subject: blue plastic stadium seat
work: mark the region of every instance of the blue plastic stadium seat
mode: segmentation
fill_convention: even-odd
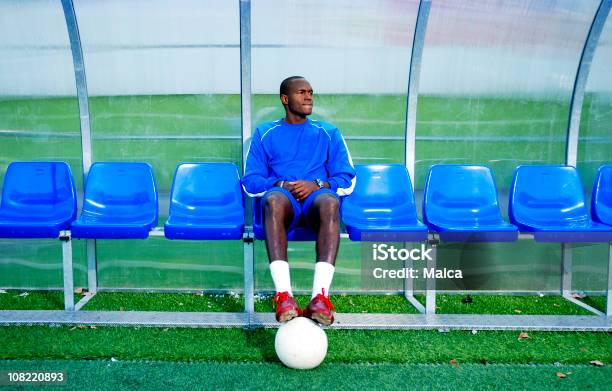
[[[612,165],[606,165],[600,167],[597,173],[593,188],[591,204],[591,210],[593,221],[612,226]]]
[[[83,204],[83,210],[79,219],[72,224],[71,232],[73,237],[80,238],[105,239],[114,239],[147,238],[150,230],[157,225],[158,215],[158,198],[152,169],[149,164],[138,162],[100,162],[92,165],[88,174]]]
[[[237,167],[231,163],[183,163],[177,167],[172,188],[169,217],[164,230],[166,237],[170,239],[211,240],[220,240],[241,239],[244,231],[244,209],[240,179]]]
[[[257,240],[265,240],[265,233],[263,221],[263,212],[262,197],[255,197],[253,204],[253,229],[254,235]],[[292,241],[316,241],[316,233],[301,223],[296,227],[287,231],[287,240]]]
[[[9,164],[5,175],[2,198],[0,209],[0,237],[9,238],[58,238],[61,230],[69,229],[70,224],[76,217],[77,208],[75,187],[69,165],[64,162],[14,162]]]
[[[424,192],[423,215],[424,220],[431,230],[439,233],[440,239],[444,241],[475,242],[509,242],[518,240],[518,231],[517,227],[504,221],[501,215],[495,183],[490,169],[484,166],[466,165],[434,165],[430,169],[426,182]]]
[[[516,169],[510,192],[509,214],[511,222],[517,225],[522,232],[533,232],[536,241],[545,242],[603,242],[612,240],[612,227],[591,221],[585,202],[585,197],[578,173],[574,167],[558,165],[538,165],[536,166],[520,166]]]
[[[356,241],[427,241],[428,231],[427,227],[418,220],[412,187],[407,170],[404,165],[396,164],[389,165],[356,165],[356,183],[353,193],[343,200],[341,211],[342,219],[351,240]]]

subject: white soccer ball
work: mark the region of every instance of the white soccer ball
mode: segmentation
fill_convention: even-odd
[[[278,357],[285,366],[295,369],[312,369],[321,364],[325,357],[327,352],[328,344],[327,336],[321,326],[309,319],[304,317],[298,317],[281,325],[277,332],[275,339],[275,349]]]

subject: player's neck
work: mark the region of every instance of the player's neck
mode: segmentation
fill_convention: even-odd
[[[305,123],[307,121],[307,117],[305,116],[301,116],[288,112],[285,117],[284,120],[286,123],[294,125],[301,124]]]

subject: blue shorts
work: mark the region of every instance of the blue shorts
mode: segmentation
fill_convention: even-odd
[[[294,213],[293,220],[288,230],[294,230],[300,223],[301,218],[307,226],[309,226],[307,217],[311,206],[315,199],[320,195],[325,194],[329,194],[339,199],[338,195],[330,189],[324,188],[319,189],[310,194],[305,200],[298,202],[288,190],[280,187],[273,187],[267,191],[262,200],[265,205],[265,200],[268,195],[273,192],[278,192],[282,193],[290,200]]]

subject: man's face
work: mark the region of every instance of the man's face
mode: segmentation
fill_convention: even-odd
[[[282,95],[281,100],[284,105],[286,105],[288,111],[301,117],[306,117],[312,113],[314,100],[313,97],[313,90],[309,82],[303,79],[298,79],[290,83],[288,95]]]

